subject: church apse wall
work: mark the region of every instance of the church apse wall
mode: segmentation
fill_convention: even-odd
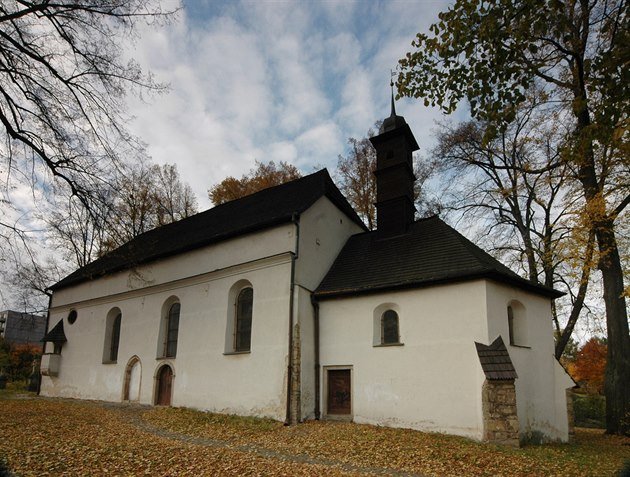
[[[477,280],[458,284],[326,300],[320,304],[322,382],[322,411],[325,419],[327,410],[326,367],[347,366],[352,368],[351,419],[358,422],[456,434],[481,439],[483,434],[481,390],[485,377],[481,369],[473,341],[486,338],[487,330],[484,280]],[[399,343],[379,344],[380,337],[373,336],[381,331],[374,323],[374,310],[380,311],[382,305],[397,312],[399,323]]]

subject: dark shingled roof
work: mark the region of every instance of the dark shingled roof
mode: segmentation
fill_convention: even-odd
[[[185,219],[149,231],[136,237],[124,245],[74,272],[50,288],[55,290],[155,260],[198,248],[236,236],[291,221],[294,214],[300,214],[306,210],[317,200],[323,196],[327,197],[352,220],[365,229],[364,224],[335,185],[326,169],[322,170],[296,180],[264,190],[237,200],[231,201]]]
[[[63,320],[60,320],[40,341],[44,342],[63,343],[67,341],[64,331]]]
[[[548,287],[535,284],[519,276],[435,216],[413,222],[406,234],[380,240],[375,231],[358,234],[351,237],[340,252],[333,265],[314,293],[320,299],[351,294],[368,293],[390,289],[418,287],[450,282],[486,278],[514,285],[545,296],[558,297],[562,294]]]
[[[512,380],[518,377],[505,345],[501,337],[499,335],[490,346],[475,342],[475,344],[482,368],[488,380]]]

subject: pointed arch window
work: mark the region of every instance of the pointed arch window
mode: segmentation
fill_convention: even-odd
[[[180,303],[174,303],[169,309],[167,319],[165,350],[164,357],[176,358],[179,326],[180,308]]]
[[[113,362],[117,362],[118,355],[120,335],[122,315],[119,311],[115,317],[112,324],[111,335],[111,340],[109,354],[109,361]]]
[[[244,288],[238,293],[235,305],[236,310],[235,323],[234,350],[237,352],[250,351],[251,345],[251,332],[252,322],[253,300],[253,288],[249,287]]]

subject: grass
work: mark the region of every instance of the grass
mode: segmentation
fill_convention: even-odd
[[[23,476],[50,475],[178,475],[361,475],[372,473],[413,473],[431,476],[615,476],[630,458],[630,438],[607,436],[600,430],[578,428],[571,444],[549,444],[518,449],[485,444],[454,436],[341,422],[311,422],[288,427],[271,420],[206,413],[182,408],[135,408],[132,420],[132,408],[71,400],[35,399],[18,399],[15,394],[0,392],[0,465],[4,461],[12,471]]]

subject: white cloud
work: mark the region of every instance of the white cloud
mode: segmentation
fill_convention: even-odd
[[[320,163],[336,163],[337,155],[344,147],[342,138],[338,126],[332,121],[328,121],[317,125],[307,130],[297,137],[295,142],[301,154],[298,160],[298,164],[303,170],[308,171],[313,164]]]
[[[389,71],[410,47],[410,43],[419,29],[425,30],[446,3],[436,2],[326,0],[322,2],[285,1],[279,2],[232,1],[225,2],[199,0],[185,4],[176,21],[164,28],[144,27],[139,41],[129,46],[127,53],[156,75],[156,80],[171,83],[171,93],[151,98],[148,104],[130,97],[130,111],[135,117],[129,126],[148,146],[148,151],[156,163],[176,163],[183,179],[191,185],[203,208],[209,207],[206,190],[228,175],[239,176],[248,171],[256,161],[288,161],[308,173],[316,166],[325,165],[333,172],[339,154],[346,154],[348,136],[362,137],[375,122],[389,115]],[[431,143],[431,129],[438,113],[423,107],[420,101],[403,100],[397,103],[398,113],[404,115],[422,147]],[[34,203],[30,197],[15,197],[24,203]]]

